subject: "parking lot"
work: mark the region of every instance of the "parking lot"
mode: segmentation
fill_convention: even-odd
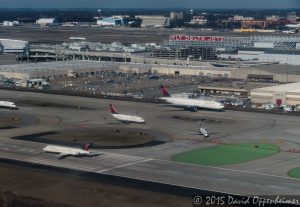
[[[195,89],[198,84],[211,82],[213,79],[208,77],[200,76],[187,76],[161,75],[145,73],[141,74],[131,73],[127,73],[111,71],[101,71],[100,73],[93,76],[83,77],[58,78],[50,80],[50,89],[57,90],[66,90],[86,92],[96,94],[126,94],[149,98],[156,97],[160,94],[159,86],[162,84],[172,88],[187,85],[185,86],[190,86]]]
[[[102,97],[119,97],[122,99],[130,98],[143,100],[147,101],[152,100],[154,101],[161,96],[160,86],[164,84],[172,95],[177,96],[192,98],[214,100],[223,103],[227,109],[252,111],[276,113],[293,113],[298,114],[300,110],[299,105],[280,105],[264,104],[260,105],[252,103],[248,93],[251,89],[274,85],[275,83],[251,82],[222,78],[216,78],[200,75],[189,76],[179,75],[162,75],[147,73],[127,73],[114,70],[102,70],[93,75],[79,74],[72,77],[68,77],[64,76],[52,78],[45,80],[48,85],[38,86],[31,86],[36,89],[43,90],[44,92],[83,95]],[[3,78],[0,82],[0,86],[4,86],[8,88],[20,88],[17,81]],[[201,88],[211,88],[211,90],[202,90]],[[233,91],[239,91],[246,91],[242,93]],[[31,87],[29,83],[26,87]],[[221,91],[215,90],[216,89],[221,89]],[[5,98],[9,99],[10,97]]]

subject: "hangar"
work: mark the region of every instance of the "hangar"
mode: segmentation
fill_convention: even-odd
[[[37,20],[36,19],[36,24],[37,24],[41,26],[51,26],[58,25],[59,23],[58,19],[54,18],[41,18]]]
[[[268,103],[280,105],[300,105],[300,82],[296,82],[298,83],[293,83],[281,85],[267,87],[255,89],[251,89],[250,93],[252,103],[259,104],[268,104]]]
[[[86,76],[96,74],[103,70],[109,70],[117,68],[113,65],[99,62],[85,61],[58,61],[56,62],[50,62],[30,63],[18,64],[4,65],[0,65],[0,75],[6,78],[24,80],[22,81],[27,81],[30,79],[40,79],[38,78],[46,79],[51,77],[55,78],[56,77],[61,77],[68,76],[68,74],[78,73],[79,75]]]
[[[142,22],[141,27],[163,27],[168,26],[168,18],[163,16],[147,15],[138,15],[135,17],[142,19]]]

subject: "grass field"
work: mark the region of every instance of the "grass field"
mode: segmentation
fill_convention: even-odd
[[[280,151],[278,146],[271,144],[235,144],[237,145],[229,144],[219,145],[203,149],[199,149],[186,152],[178,154],[172,157],[173,162],[174,161],[193,164],[206,165],[213,166],[233,164],[249,161],[269,156],[276,154]]]
[[[288,174],[291,178],[292,177],[300,179],[300,167],[296,168],[295,168],[289,171]]]

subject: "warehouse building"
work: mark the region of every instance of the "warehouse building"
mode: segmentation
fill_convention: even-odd
[[[18,56],[15,58],[20,59],[30,56],[29,55],[29,43],[26,41],[21,40],[5,39],[0,39],[0,53],[10,53],[15,54]]]
[[[250,93],[252,103],[259,104],[267,104],[288,105],[300,105],[300,82],[288,84],[260,88],[251,90]]]
[[[97,25],[102,26],[120,26],[124,25],[124,21],[122,17],[118,17],[117,16],[113,17],[109,17],[97,18]]]
[[[281,64],[298,65],[300,65],[300,52],[299,47],[300,49],[300,43],[297,43],[297,49],[293,50],[276,50],[272,49],[256,48],[249,48],[239,49],[237,53],[235,54],[221,54],[217,56],[221,59],[237,59],[245,61],[253,60],[260,61],[264,61],[277,62]]]
[[[142,19],[142,22],[141,27],[152,27],[159,28],[167,26],[169,26],[169,18],[162,16],[157,16],[137,15],[136,18],[138,18]]]
[[[28,43],[29,42],[20,40],[6,39],[0,39],[0,42],[3,47],[3,52],[6,53],[23,53],[30,49],[28,47]]]
[[[50,62],[30,63],[20,64],[4,65],[0,65],[0,75],[6,77],[4,78],[16,79],[24,81],[28,81],[30,79],[38,79],[42,78],[43,79],[61,77],[67,76],[71,73],[76,73],[79,75],[84,76],[93,75],[98,73],[102,70],[108,70],[115,69],[114,65],[99,62],[85,61],[59,61],[55,62]]]
[[[55,26],[59,24],[59,23],[58,19],[54,18],[41,18],[37,20],[36,19],[36,24],[40,25],[41,26]]]

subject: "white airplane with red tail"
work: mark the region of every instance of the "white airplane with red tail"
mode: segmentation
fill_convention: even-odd
[[[88,157],[97,156],[100,154],[90,152],[89,149],[92,145],[90,142],[89,144],[85,144],[82,149],[78,148],[67,147],[55,145],[47,145],[47,146],[43,148],[43,151],[50,153],[57,153],[58,155],[58,159],[62,159],[69,156],[80,157]]]
[[[112,116],[118,120],[123,122],[126,123],[145,123],[145,120],[142,118],[138,116],[129,115],[123,114],[119,114],[115,108],[113,104],[110,103],[110,109]]]
[[[185,108],[185,109],[193,112],[197,112],[198,110],[203,108],[204,109],[217,110],[219,111],[224,109],[224,105],[216,101],[199,99],[184,98],[172,97],[165,86],[161,85],[161,90],[163,94],[164,97],[162,97],[160,98],[166,101],[166,102],[171,104],[172,106],[180,108]]]

